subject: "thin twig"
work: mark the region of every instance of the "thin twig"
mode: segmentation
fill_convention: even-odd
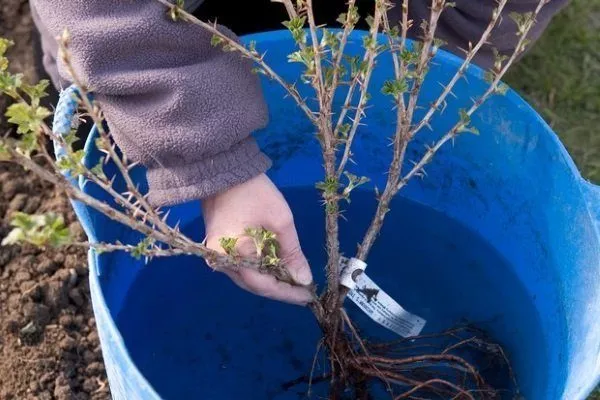
[[[352,124],[347,137],[342,158],[337,170],[337,177],[341,176],[344,171],[351,153],[352,146],[357,130],[364,115],[364,110],[367,102],[368,90],[370,81],[374,67],[375,56],[377,53],[377,39],[383,15],[382,8],[386,6],[381,4],[377,0],[376,3],[372,26],[370,32],[372,42],[372,46],[366,49],[365,56],[367,67],[360,85],[360,95],[354,116],[352,120]]]
[[[331,87],[329,97],[329,102],[333,101],[336,91],[338,87],[338,81],[340,76],[341,66],[344,54],[344,51],[350,34],[354,28],[353,20],[351,20],[352,16],[351,10],[355,7],[356,0],[348,0],[347,7],[348,11],[346,14],[346,19],[344,22],[342,34],[340,40],[339,46],[333,60],[333,74]]]
[[[320,113],[326,112],[326,105],[324,97],[326,93],[325,85],[322,67],[321,47],[317,35],[317,27],[315,21],[312,0],[304,0],[309,24],[309,30],[311,37],[311,41],[314,53],[314,58],[316,78],[314,86],[317,93],[320,106]]]
[[[53,184],[59,189],[66,193],[68,197],[81,202],[91,207],[111,219],[121,223],[159,242],[170,244],[170,237],[156,230],[131,216],[119,211],[107,204],[75,188],[64,176],[49,171],[40,166],[32,160],[9,147],[7,150],[14,162],[31,171],[44,180]],[[260,260],[245,258],[234,259],[210,249],[199,243],[189,243],[184,245],[180,243],[177,245],[187,254],[199,256],[206,259],[211,268],[218,271],[225,269],[232,269],[236,271],[240,268],[250,268],[256,270],[260,268]]]
[[[498,6],[494,10],[492,13],[492,18],[475,46],[468,51],[465,59],[449,83],[445,86],[443,91],[436,100],[436,101],[431,104],[430,107],[421,121],[414,126],[409,135],[412,138],[421,129],[428,124],[434,114],[441,106],[456,84],[463,76],[475,56],[479,51],[483,45],[487,43],[492,31],[500,19],[508,0],[499,0]]]
[[[93,121],[94,122],[104,144],[104,150],[116,166],[125,182],[128,190],[132,193],[136,200],[140,204],[141,212],[146,215],[159,230],[166,235],[172,236],[172,230],[165,221],[163,221],[152,206],[147,202],[146,197],[139,192],[137,184],[135,185],[129,174],[130,168],[124,164],[122,159],[117,153],[115,147],[111,145],[109,136],[104,127],[104,120],[101,114],[100,108],[95,105],[90,98],[86,87],[73,66],[71,59],[71,55],[68,48],[68,35],[64,35],[59,42],[59,54],[68,73],[73,83],[78,89],[80,93],[80,98]]]

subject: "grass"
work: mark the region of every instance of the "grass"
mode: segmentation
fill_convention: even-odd
[[[565,144],[585,177],[596,183],[600,183],[600,0],[575,0],[560,14],[556,17],[532,50],[519,64],[514,67],[506,80],[508,84],[522,94],[544,117]],[[600,387],[587,399],[600,400]]]
[[[532,50],[519,64],[514,67],[506,80],[508,84],[522,94],[545,118],[561,138],[585,176],[596,183],[600,183],[600,0],[573,0],[569,6],[553,20],[541,39],[536,43]]]

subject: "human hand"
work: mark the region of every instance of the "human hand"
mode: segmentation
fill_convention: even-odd
[[[272,276],[247,268],[242,268],[238,271],[223,270],[238,286],[255,294],[281,301],[296,304],[305,305],[314,299],[309,286],[312,282],[312,274],[307,261],[301,250],[291,211],[283,196],[271,181],[264,173],[246,182],[203,200],[202,205],[206,231],[206,243],[209,248],[224,253],[219,241],[223,237],[239,237],[236,248],[239,256],[256,256],[256,248],[250,238],[241,235],[248,228],[262,227],[276,233],[279,246],[279,256],[283,263],[283,267],[287,269],[295,281],[308,287],[291,285],[277,280]]]

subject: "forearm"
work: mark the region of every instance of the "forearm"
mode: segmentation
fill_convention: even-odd
[[[233,53],[227,53],[210,45],[211,34],[193,25],[173,22],[167,17],[165,8],[154,0],[125,1],[121,0],[31,0],[38,17],[39,30],[55,37],[68,27],[72,37],[71,48],[74,67],[87,86],[93,90],[104,111],[113,137],[130,158],[147,166],[152,201],[157,204],[167,204],[205,197],[242,182],[265,171],[270,164],[249,135],[263,126],[267,123],[267,110],[262,95],[258,78],[251,71],[250,62]],[[69,79],[60,63],[58,69],[63,79]]]

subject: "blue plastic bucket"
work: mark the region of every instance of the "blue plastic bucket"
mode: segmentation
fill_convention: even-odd
[[[600,209],[600,189],[583,180],[562,144],[540,116],[511,90],[506,95],[493,97],[475,114],[473,122],[482,134],[460,136],[453,145],[445,146],[427,169],[427,178],[412,181],[393,204],[384,229],[369,261],[369,275],[404,307],[428,320],[425,332],[436,332],[466,319],[485,329],[504,347],[512,361],[524,397],[530,400],[584,399],[598,381],[600,371],[600,250],[598,216]],[[211,272],[199,258],[185,257],[153,260],[147,265],[124,254],[89,254],[92,299],[113,399],[298,399],[307,388],[301,385],[284,391],[281,384],[308,373],[320,335],[308,310],[265,300],[239,290],[224,276]],[[311,126],[275,82],[262,82],[272,118],[269,127],[255,136],[275,162],[270,174],[289,201],[295,215],[302,245],[317,275],[325,262],[322,212],[314,185],[322,176],[321,158]],[[374,206],[373,186],[383,187],[394,120],[389,99],[378,92],[384,81],[392,76],[391,59],[382,56],[372,83],[372,104],[363,133],[356,147],[352,172],[372,178],[371,186],[356,194],[344,213],[347,220],[341,223],[343,251],[351,256],[371,217]],[[459,82],[445,111],[432,120],[432,132],[443,133],[456,122],[458,111],[487,88],[481,69],[470,67],[467,80]],[[286,61],[294,45],[286,32],[272,32],[245,37],[256,41],[271,65],[291,82],[299,75],[299,67]],[[139,235],[79,204],[74,205],[79,218],[91,240],[138,243]],[[420,101],[425,106],[442,90],[439,82],[447,82],[462,62],[457,57],[440,51],[429,74]],[[172,208],[170,223],[180,221],[184,231],[199,240],[203,237],[199,203],[195,202]],[[436,135],[425,131],[409,149],[408,159],[416,159]],[[350,304],[348,309],[365,329],[383,339],[390,338]],[[94,166],[99,157],[92,135],[87,144],[86,164]],[[79,183],[85,191],[110,203],[109,196],[93,185]],[[352,35],[350,49],[360,52],[360,32]],[[144,186],[144,171],[139,167],[132,175]],[[68,125],[71,121],[63,116],[56,124]]]

